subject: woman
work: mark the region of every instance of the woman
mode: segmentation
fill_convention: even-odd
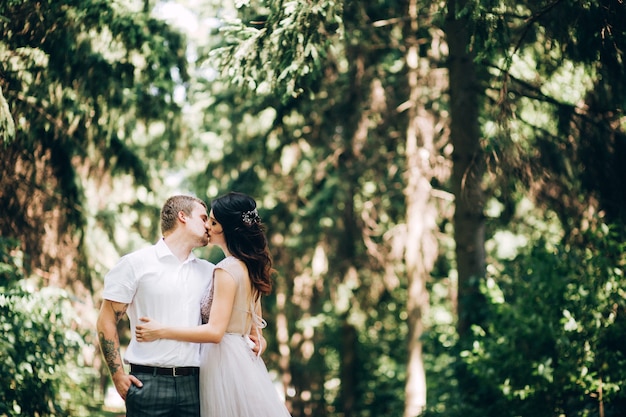
[[[212,201],[209,217],[209,241],[223,250],[225,258],[216,265],[212,285],[202,301],[201,309],[203,325],[194,327],[165,327],[147,318],[141,318],[144,324],[136,326],[137,341],[147,342],[159,339],[168,339],[202,343],[200,377],[201,417],[278,417],[290,415],[277,393],[262,359],[251,351],[249,335],[253,331],[260,340],[259,329],[266,326],[262,317],[260,297],[271,292],[271,276],[274,271],[263,226],[259,217],[254,199],[242,193],[231,192]]]

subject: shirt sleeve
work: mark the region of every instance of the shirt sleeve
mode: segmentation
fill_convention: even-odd
[[[106,275],[104,279],[104,284],[103,299],[126,304],[130,304],[133,299],[137,285],[137,277],[129,256],[123,256],[118,262]]]

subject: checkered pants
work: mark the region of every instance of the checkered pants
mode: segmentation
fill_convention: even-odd
[[[134,375],[144,384],[141,388],[131,385],[126,398],[126,417],[200,417],[199,392],[199,375],[179,376],[172,376],[154,375],[147,373],[138,373]]]

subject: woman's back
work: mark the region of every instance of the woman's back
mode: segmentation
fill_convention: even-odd
[[[227,333],[235,333],[245,335],[249,334],[252,326],[253,320],[252,312],[256,309],[252,294],[252,287],[245,264],[232,256],[228,256],[216,265],[215,270],[222,269],[230,275],[237,285],[237,290],[233,306],[231,317],[226,330]],[[208,323],[213,298],[213,285],[201,302],[202,323]]]

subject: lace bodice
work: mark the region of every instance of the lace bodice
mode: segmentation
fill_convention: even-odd
[[[216,265],[215,270],[222,269],[228,273],[237,284],[237,289],[232,312],[229,323],[226,330],[227,333],[236,333],[246,335],[250,333],[253,323],[257,327],[261,329],[265,327],[265,322],[260,316],[260,299],[255,302],[253,296],[254,292],[248,274],[246,266],[235,257],[229,256]],[[201,302],[201,315],[203,324],[208,323],[212,304],[214,296],[214,284],[213,282]]]
[[[210,310],[212,305],[214,293],[214,288],[213,283],[207,290],[207,291],[201,300],[201,314],[202,324],[208,323],[209,318],[210,314]]]

